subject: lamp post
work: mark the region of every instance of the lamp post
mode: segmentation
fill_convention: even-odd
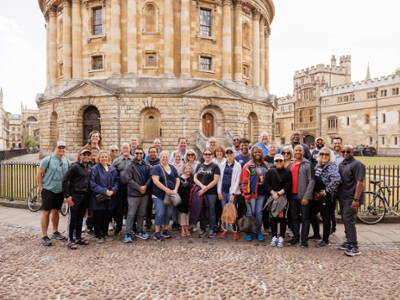
[[[378,98],[377,100],[378,96],[378,87],[376,87],[375,89],[376,109],[376,152],[378,156],[379,154],[379,150],[378,152],[379,144],[378,137],[379,139],[378,132]]]

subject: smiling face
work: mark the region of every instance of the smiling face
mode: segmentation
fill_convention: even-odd
[[[137,162],[141,162],[143,158],[143,151],[139,149],[136,149],[134,152],[134,157]]]
[[[295,133],[294,131],[291,137],[292,142],[295,144],[299,143],[300,141],[301,136],[299,131],[295,131]]]
[[[235,147],[236,148],[238,148],[240,145],[240,137],[238,136],[234,136],[232,140],[233,144]]]
[[[88,152],[84,152],[86,153],[80,154],[80,159],[82,163],[87,164],[90,160],[90,156],[92,155]]]
[[[64,146],[58,146],[60,147],[56,147],[55,150],[57,156],[62,157],[64,156],[66,151],[66,147]]]
[[[104,153],[101,153],[99,160],[102,165],[106,165],[108,161],[109,156],[107,155],[109,154],[102,152]]]
[[[277,152],[278,148],[276,144],[270,144],[268,147],[268,148],[270,155],[271,156],[275,156],[276,152]]]
[[[181,138],[178,144],[178,149],[179,147],[180,152],[184,153],[186,151],[187,147],[187,143],[186,139],[182,138]]]
[[[274,163],[277,169],[282,169],[284,166],[284,161],[280,159],[278,159],[274,161]]]
[[[157,156],[157,149],[153,148],[151,148],[148,153],[149,157],[152,161],[156,160]]]
[[[249,151],[249,143],[241,143],[240,145],[242,154],[243,154],[247,155]]]
[[[159,139],[155,139],[153,143],[153,144],[156,148],[159,152],[161,148],[161,141]]]
[[[99,152],[97,149],[91,149],[91,161],[92,161],[94,162],[98,156]]]
[[[184,170],[183,171],[185,175],[189,177],[190,176],[192,172],[192,168],[189,166],[185,166]]]
[[[98,143],[100,139],[100,135],[97,133],[93,133],[90,138],[91,143],[97,144]]]
[[[163,154],[162,154],[160,158],[161,164],[165,166],[166,165],[168,164],[169,159],[169,155],[165,153]]]
[[[174,157],[175,163],[179,164],[181,162],[182,158],[182,156],[180,152],[176,152],[174,155]]]
[[[264,132],[260,135],[260,141],[265,145],[267,145],[269,141],[269,138],[268,133]]]
[[[193,163],[195,159],[195,154],[190,151],[191,152],[186,153],[188,154],[186,155],[189,162]]]
[[[254,160],[258,162],[259,161],[261,161],[261,159],[263,156],[263,152],[261,148],[258,147],[254,150],[253,155]]]
[[[132,138],[131,136],[130,142],[131,148],[134,149],[137,147],[139,141],[137,137],[133,136]]]
[[[116,146],[112,146],[110,149],[111,156],[114,158],[116,158],[118,155],[118,148]]]
[[[124,143],[121,147],[122,152],[124,156],[128,156],[130,153],[130,149],[128,144]]]
[[[215,138],[210,138],[209,141],[210,148],[212,151],[216,148],[217,142]]]
[[[203,157],[206,163],[207,163],[211,162],[213,154],[212,153],[210,150],[205,150],[203,153]]]
[[[336,153],[340,153],[342,149],[342,143],[341,139],[334,139],[332,144],[333,146],[333,148]]]
[[[330,161],[330,155],[331,155],[330,151],[324,150],[323,150],[318,153],[318,154],[320,161],[322,164],[323,165],[324,165]]]
[[[302,160],[304,154],[304,150],[302,146],[300,145],[299,145],[294,148],[294,155],[297,160]]]
[[[354,151],[352,147],[348,145],[346,145],[342,151],[342,155],[343,155],[345,161],[347,161],[352,158],[353,158],[353,155]]]

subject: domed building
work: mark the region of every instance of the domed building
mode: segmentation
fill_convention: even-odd
[[[53,152],[57,139],[67,142],[67,157],[74,158],[82,145],[87,142],[88,133],[93,130],[100,130],[105,147],[129,141],[131,134],[139,135],[141,146],[147,148],[155,138],[161,138],[163,150],[176,150],[179,137],[184,136],[188,138],[189,147],[201,151],[210,136],[215,136],[220,144],[229,145],[233,134],[245,135],[256,142],[261,131],[267,131],[272,135],[274,127],[273,113],[276,108],[275,97],[269,94],[269,43],[270,27],[275,11],[272,0],[108,0],[39,0],[39,6],[46,19],[47,83],[45,91],[36,99],[40,110],[41,157]]]

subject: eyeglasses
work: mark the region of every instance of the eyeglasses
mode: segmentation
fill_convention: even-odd
[[[325,142],[320,140],[316,142],[319,144],[323,144]]]
[[[143,155],[143,153],[133,153],[136,155]]]
[[[204,153],[203,156],[212,156],[212,154],[210,153]]]
[[[233,141],[239,141],[239,139],[233,139]]]
[[[319,153],[320,156],[328,156],[331,154],[327,153]]]
[[[187,156],[195,156],[195,154],[187,154]]]
[[[225,153],[227,154],[233,154],[233,152],[229,151],[227,152]]]
[[[282,162],[284,161],[282,160],[275,160],[275,162],[283,163]]]
[[[118,152],[118,150],[111,150],[111,152]]]
[[[349,151],[341,151],[342,154],[346,153],[349,154],[353,152]]]
[[[282,152],[282,155],[290,155],[290,152]]]

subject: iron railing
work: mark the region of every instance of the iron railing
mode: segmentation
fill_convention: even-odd
[[[0,161],[11,159],[11,158],[24,155],[30,153],[29,150],[30,149],[17,149],[13,150],[8,150],[0,151]]]

